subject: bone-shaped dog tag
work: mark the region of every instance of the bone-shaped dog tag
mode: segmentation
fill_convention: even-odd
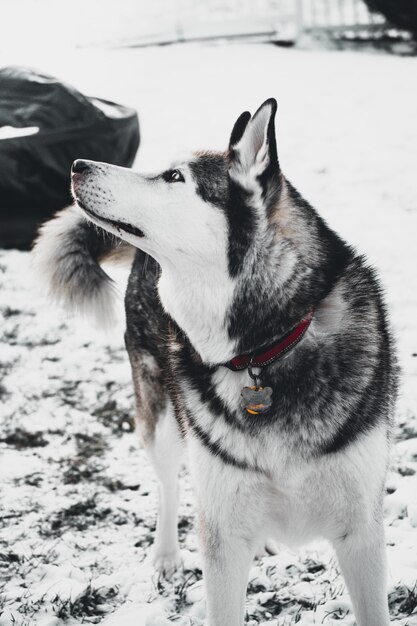
[[[244,387],[241,392],[241,407],[251,414],[255,415],[265,413],[272,405],[272,390],[270,387],[253,386],[249,387]]]

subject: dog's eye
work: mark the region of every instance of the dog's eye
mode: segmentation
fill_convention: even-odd
[[[165,172],[164,172],[162,176],[165,181],[169,183],[180,182],[185,182],[185,180],[180,170],[176,169],[172,169]]]

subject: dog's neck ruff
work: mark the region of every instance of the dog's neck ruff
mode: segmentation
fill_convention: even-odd
[[[247,354],[239,355],[234,357],[223,365],[233,371],[239,371],[250,367],[264,367],[272,363],[287,353],[296,345],[301,341],[309,327],[315,310],[311,309],[298,325],[281,338],[275,343],[261,350]]]

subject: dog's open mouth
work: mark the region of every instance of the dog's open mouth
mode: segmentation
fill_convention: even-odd
[[[143,231],[137,227],[130,224],[119,221],[108,219],[110,218],[105,218],[90,209],[86,208],[84,204],[77,198],[76,201],[79,207],[86,213],[95,219],[108,224],[112,226],[116,229],[131,234],[140,238],[146,237]]]

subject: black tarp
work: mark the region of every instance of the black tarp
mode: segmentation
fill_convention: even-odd
[[[370,10],[381,14],[395,27],[410,32],[415,40],[417,41],[417,0],[364,0]]]
[[[30,246],[38,225],[56,211],[71,203],[70,186],[70,165],[76,158],[97,160],[130,167],[134,160],[139,144],[139,126],[137,114],[133,109],[96,98],[86,97],[72,87],[52,77],[24,67],[10,67],[0,70],[0,247],[26,249]],[[37,127],[38,131],[25,136],[1,138],[5,126],[22,129]]]

